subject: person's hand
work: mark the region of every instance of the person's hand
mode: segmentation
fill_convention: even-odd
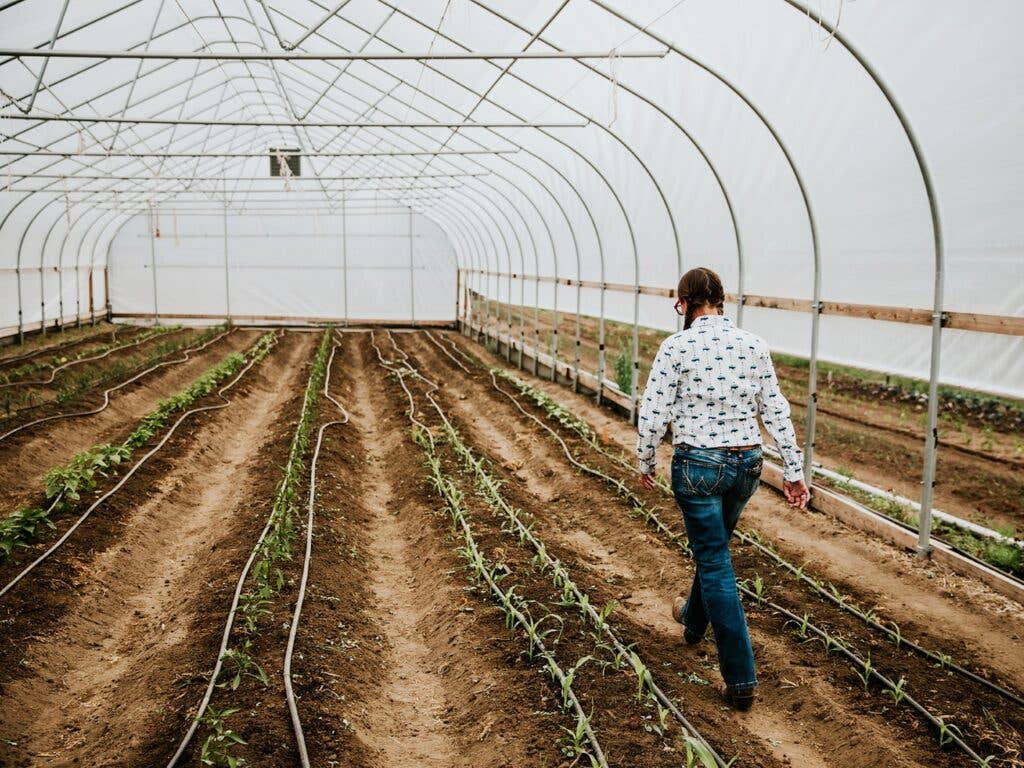
[[[803,480],[796,481],[784,481],[784,494],[787,502],[799,509],[806,509],[810,499],[810,492]]]
[[[641,473],[640,476],[641,485],[648,490],[654,490],[655,486],[655,479],[653,474],[647,474]]]

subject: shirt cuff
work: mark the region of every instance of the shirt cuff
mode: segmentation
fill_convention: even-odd
[[[647,460],[641,459],[639,461],[639,470],[640,474],[649,475],[655,474],[656,468],[656,459]]]
[[[784,480],[788,482],[796,482],[804,480],[804,475],[802,466],[792,467],[794,466],[785,465],[783,471]]]

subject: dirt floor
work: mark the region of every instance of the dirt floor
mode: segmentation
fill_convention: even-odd
[[[0,662],[5,670],[1,697],[22,705],[2,708],[0,762],[12,765],[161,765],[184,730],[182,714],[194,704],[191,689],[182,685],[211,666],[233,579],[255,535],[291,432],[287,421],[296,398],[301,398],[304,361],[311,355],[313,337],[288,333],[266,361],[252,370],[231,394],[231,407],[199,416],[183,429],[54,556],[4,600]],[[0,574],[8,578],[29,554],[5,567]]]
[[[521,628],[508,626],[490,591],[476,583],[461,553],[463,542],[429,477],[423,448],[414,439],[412,415],[433,436],[438,465],[459,495],[478,548],[541,626],[554,661],[566,672],[611,767],[684,766],[681,725],[647,699],[632,668],[553,583],[534,546],[511,528],[507,512],[490,502],[443,432],[447,418],[550,557],[558,558],[594,607],[611,606],[606,630],[632,649],[658,685],[718,753],[740,766],[958,766],[970,763],[952,744],[940,748],[937,729],[874,683],[865,686],[845,658],[799,636],[798,629],[773,609],[745,601],[761,684],[753,711],[737,714],[723,705],[714,641],[687,647],[669,613],[671,598],[687,590],[694,569],[679,539],[683,527],[671,497],[642,490],[614,455],[631,453],[635,434],[621,418],[557,384],[518,374],[593,425],[604,441],[602,450],[579,438],[506,382],[493,383],[487,367],[506,365],[464,337],[450,332],[339,332],[329,388],[351,414],[351,422],[327,428],[320,457],[307,596],[297,633],[292,679],[311,761],[314,766],[569,766],[587,764],[572,755],[573,717]],[[291,445],[319,333],[291,333],[229,393],[231,407],[194,417],[48,561],[0,602],[0,699],[21,705],[0,707],[0,766],[165,765],[184,733],[208,681],[236,580],[265,522]],[[786,558],[925,646],[1021,695],[1024,610],[994,592],[817,514],[795,512],[766,487],[753,498],[741,522]],[[1023,766],[1024,708],[895,644],[800,585],[752,547],[736,543],[733,558],[739,579],[764,581],[769,599],[799,616],[805,614],[893,679],[906,678],[906,692],[958,731],[992,766]],[[283,658],[302,569],[307,484],[296,491],[296,539],[248,652],[265,676],[243,675],[236,690],[224,675],[210,705],[236,740],[227,753],[259,766],[294,766],[299,758],[283,686]],[[179,389],[233,349],[248,347],[256,336],[237,331],[192,360],[146,379],[100,415],[53,425],[1,449],[10,503],[25,498],[46,467],[92,442],[118,439],[162,394]],[[624,483],[667,527],[659,531],[606,481],[575,468],[544,424],[554,430],[577,461]],[[215,733],[204,724],[181,765],[197,765]],[[0,569],[3,584],[52,539],[53,533]],[[338,417],[337,410],[321,396],[312,429]]]

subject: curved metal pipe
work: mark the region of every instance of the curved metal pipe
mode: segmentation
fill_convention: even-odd
[[[940,369],[941,335],[944,317],[944,244],[938,200],[924,153],[907,117],[892,91],[877,71],[866,58],[837,28],[798,0],[783,0],[792,8],[815,19],[838,42],[848,51],[867,73],[888,102],[901,126],[914,154],[925,190],[931,219],[935,264],[931,334],[931,343],[926,440],[917,554],[921,557],[930,556],[930,540],[937,443],[938,378]]]
[[[804,472],[805,479],[810,486],[812,476],[811,469],[813,458],[817,396],[817,357],[821,303],[820,297],[821,283],[821,271],[820,248],[816,221],[808,192],[803,179],[784,141],[764,114],[745,93],[729,79],[707,64],[647,27],[642,26],[624,13],[610,6],[603,0],[587,0],[649,37],[707,73],[730,90],[735,95],[753,112],[769,132],[782,153],[796,181],[807,216],[811,237],[814,275],[813,282],[811,345],[808,384],[807,419],[805,441]]]

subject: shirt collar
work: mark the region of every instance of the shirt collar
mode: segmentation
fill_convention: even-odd
[[[723,325],[729,326],[733,323],[729,318],[724,315],[703,315],[695,318],[690,327],[695,328],[704,326]]]

